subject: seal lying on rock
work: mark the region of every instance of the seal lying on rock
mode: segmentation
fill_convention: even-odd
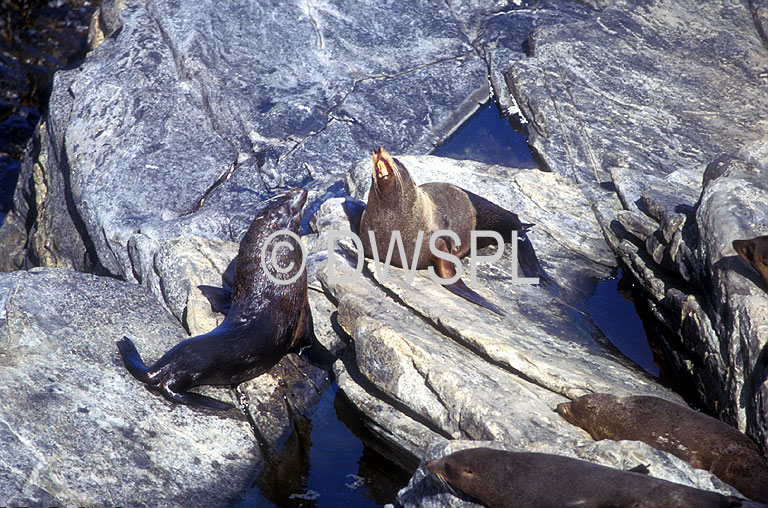
[[[399,249],[394,249],[390,263],[397,267],[412,266],[419,233],[424,232],[415,268],[422,269],[432,265],[440,279],[450,279],[456,275],[456,264],[435,254],[429,248],[430,237],[438,230],[450,230],[458,236],[459,242],[455,243],[447,236],[436,238],[435,247],[441,252],[460,258],[470,253],[472,231],[496,231],[506,243],[511,240],[513,231],[518,231],[518,258],[525,277],[536,277],[545,282],[549,280],[539,264],[532,246],[525,233],[532,224],[521,223],[517,215],[481,197],[454,185],[436,182],[416,186],[406,167],[380,147],[372,153],[373,171],[369,196],[359,221],[359,231],[365,255],[371,259],[375,250],[379,260],[385,260],[393,232],[399,231],[407,259],[401,259]],[[445,285],[450,291],[472,302],[502,314],[504,313],[465,285],[459,278],[455,283]],[[478,249],[494,243],[490,238],[480,237]],[[371,244],[369,231],[374,233],[375,245]],[[353,218],[353,226],[357,221]]]
[[[767,286],[768,284],[768,236],[762,236],[747,240],[733,240],[732,246],[742,259],[759,272]]]
[[[591,508],[676,508],[735,507],[744,506],[741,499],[677,484],[638,473],[615,469],[572,458],[544,453],[514,452],[485,448],[474,448],[455,452],[440,459],[428,461],[425,466],[431,473],[451,487],[480,501],[490,508],[561,508],[568,507]]]
[[[128,371],[151,389],[158,390],[168,401],[217,410],[231,409],[232,405],[188,390],[198,385],[237,385],[270,370],[287,352],[311,341],[313,326],[307,291],[307,280],[302,251],[298,245],[279,250],[276,244],[286,239],[280,235],[268,243],[270,235],[283,229],[297,234],[302,210],[308,194],[304,189],[294,189],[274,198],[254,219],[240,244],[234,278],[231,307],[223,322],[211,332],[184,340],[167,352],[151,368],[145,365],[131,340],[125,337],[116,344]],[[294,266],[284,274],[272,269],[267,275],[268,267],[261,260],[274,260],[281,269]],[[276,248],[276,252],[264,250],[269,246]]]
[[[742,433],[723,422],[682,405],[653,396],[637,396],[619,397],[609,394],[588,394],[569,402],[558,404],[556,411],[569,422],[584,429],[596,440],[637,440],[674,455],[690,463],[695,468],[707,470],[749,498],[768,503],[768,465],[755,443]]]

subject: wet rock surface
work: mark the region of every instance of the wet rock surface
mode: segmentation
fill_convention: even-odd
[[[593,391],[681,398],[617,352],[589,318],[587,300],[596,285],[620,264],[644,289],[650,310],[669,332],[666,345],[675,368],[696,386],[697,403],[766,446],[766,289],[760,277],[731,251],[731,240],[766,235],[766,55],[763,2],[718,1],[702,9],[697,2],[540,2],[520,10],[505,3],[448,2],[444,4],[296,2],[286,3],[107,1],[91,24],[91,52],[81,67],[56,74],[49,106],[24,160],[13,208],[0,229],[0,268],[7,271],[44,266],[56,267],[0,275],[3,396],[5,497],[19,504],[229,504],[244,496],[266,453],[277,453],[312,410],[334,374],[344,398],[359,410],[367,427],[388,444],[391,455],[409,464],[475,445],[464,440],[494,441],[492,446],[562,454],[624,469],[647,464],[653,476],[733,495],[731,487],[670,455],[636,442],[596,442],[552,411],[558,403]],[[221,319],[195,286],[229,284],[237,243],[266,198],[292,185],[311,191],[305,217],[311,302],[318,342],[305,356],[290,355],[267,374],[246,384],[255,433],[241,412],[215,416],[171,405],[143,389],[121,366],[113,341],[129,334],[149,363],[185,336],[211,330]],[[476,281],[469,281],[470,260],[465,260],[465,283],[508,313],[501,317],[454,296],[420,272],[411,286],[394,266],[383,278],[368,259],[356,280],[336,281],[327,264],[329,232],[350,230],[340,194],[364,199],[370,180],[369,150],[379,144],[401,159],[419,182],[448,181],[481,195],[535,223],[529,237],[554,285],[513,284],[518,269],[509,244],[498,261],[478,263]],[[522,111],[536,156],[550,173],[424,156],[492,93],[505,112]],[[449,493],[437,492],[421,466],[396,501],[400,506],[470,506]],[[357,253],[348,238],[333,249],[339,275],[351,275]],[[122,483],[106,470],[116,462],[136,478]],[[206,393],[226,399],[228,390],[208,387]]]

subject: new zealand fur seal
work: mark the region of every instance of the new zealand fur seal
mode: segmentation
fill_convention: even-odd
[[[768,502],[768,464],[755,443],[736,429],[716,419],[682,405],[653,396],[637,396],[619,397],[609,394],[588,394],[569,402],[558,404],[556,411],[569,422],[585,430],[596,440],[636,440],[672,454],[688,462],[695,468],[707,470],[742,493],[746,497],[763,502]]]
[[[768,287],[768,236],[761,236],[747,240],[734,240],[732,243],[733,248],[743,260],[759,272]]]
[[[735,507],[742,506],[742,499],[677,484],[638,473],[615,469],[568,457],[541,453],[504,451],[488,448],[474,448],[455,452],[440,459],[428,461],[425,466],[434,475],[452,488],[466,494],[492,508],[676,508]]]
[[[419,231],[423,231],[424,235],[416,264],[417,270],[433,265],[439,278],[448,279],[456,275],[456,267],[452,262],[434,255],[429,248],[429,239],[434,232],[440,230],[450,230],[458,235],[460,242],[455,245],[449,237],[440,237],[435,244],[439,251],[461,258],[470,252],[472,230],[491,230],[500,233],[505,242],[509,242],[513,231],[518,231],[518,257],[523,273],[528,277],[539,277],[540,281],[547,282],[548,278],[539,264],[532,245],[524,232],[533,225],[521,223],[517,215],[483,198],[452,184],[435,182],[417,186],[405,166],[380,147],[372,152],[373,169],[371,189],[359,223],[359,234],[366,257],[373,257],[373,250],[369,237],[369,231],[374,232],[378,259],[385,260],[393,231],[400,231],[405,253],[410,258],[402,261],[398,249],[394,249],[390,264],[403,268],[405,262],[411,267]],[[460,280],[445,287],[450,291],[472,302],[502,314],[504,313],[469,288]],[[477,248],[492,244],[493,240],[481,237]]]
[[[231,306],[223,322],[211,332],[184,340],[171,349],[149,368],[145,365],[131,340],[125,337],[116,344],[128,371],[149,388],[159,391],[168,401],[216,410],[229,410],[233,405],[188,390],[200,385],[237,385],[258,376],[271,368],[288,352],[309,342],[314,332],[307,291],[307,278],[300,247],[291,242],[293,249],[275,247],[287,237],[279,236],[268,243],[276,252],[264,250],[269,236],[280,230],[298,232],[302,209],[308,194],[302,189],[294,189],[272,199],[255,218],[241,241],[235,270]],[[262,256],[267,260],[275,260],[281,269],[292,268],[284,273],[272,269],[269,273],[278,283],[268,277],[266,263],[262,264]],[[296,280],[288,281],[301,270]]]

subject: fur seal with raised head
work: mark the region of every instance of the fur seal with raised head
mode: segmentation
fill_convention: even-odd
[[[594,439],[629,440],[641,441],[655,448],[672,454],[688,462],[695,468],[707,470],[736,489],[746,497],[763,502],[768,502],[768,464],[756,444],[741,432],[725,423],[685,406],[653,396],[634,396],[620,397],[610,394],[598,393],[585,395],[572,401],[559,404],[555,410],[569,422],[587,431]]]
[[[743,505],[742,499],[694,488],[651,477],[641,473],[619,470],[568,457],[542,453],[505,451],[488,448],[473,448],[458,451],[436,460],[427,461],[426,467],[434,475],[449,486],[483,503],[490,508],[671,508],[738,507]]]
[[[483,198],[452,184],[437,182],[416,185],[406,167],[380,147],[372,152],[373,167],[371,189],[359,223],[359,233],[365,255],[371,259],[374,250],[369,238],[369,231],[374,233],[379,260],[385,260],[393,231],[399,231],[408,259],[402,260],[398,249],[393,249],[391,265],[403,267],[405,262],[411,267],[419,231],[423,231],[424,235],[416,263],[417,270],[433,265],[439,278],[448,279],[456,275],[456,266],[450,261],[436,256],[429,250],[429,239],[436,230],[450,230],[458,235],[460,242],[455,244],[447,237],[439,237],[435,243],[439,251],[461,258],[470,252],[472,230],[490,230],[500,233],[505,242],[511,241],[512,231],[518,231],[518,259],[525,277],[537,277],[544,283],[548,278],[539,264],[532,246],[525,233],[533,225],[521,223],[517,215]],[[447,289],[471,302],[485,307],[499,314],[504,313],[468,287],[459,279],[456,283],[445,285]],[[481,236],[478,248],[492,244],[493,240]]]
[[[279,236],[280,242],[269,241],[276,254],[265,251],[267,241],[274,232],[287,230],[297,234],[302,210],[307,197],[306,189],[294,189],[272,199],[255,218],[241,241],[234,276],[231,305],[223,322],[211,332],[184,340],[171,349],[149,368],[145,365],[131,340],[125,337],[116,344],[128,371],[149,388],[158,391],[169,401],[216,410],[229,410],[233,405],[188,390],[198,385],[228,385],[233,387],[258,376],[271,368],[288,352],[309,342],[314,332],[307,291],[307,279],[302,250],[296,244],[291,248],[276,249],[285,238]],[[262,261],[262,255],[267,260],[276,260],[280,269],[293,268],[285,273],[273,270],[268,273],[281,284],[271,280]]]
[[[768,287],[768,236],[761,236],[752,239],[744,240],[733,240],[732,246],[742,259],[760,273],[760,274]]]

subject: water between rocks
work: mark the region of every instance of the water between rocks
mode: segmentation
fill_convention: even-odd
[[[232,504],[238,508],[261,506],[332,508],[352,507],[357,508],[378,507],[394,500],[398,490],[408,482],[413,464],[402,466],[394,463],[376,450],[386,450],[386,445],[377,441],[363,426],[355,410],[347,405],[334,382],[324,395],[311,419],[303,422],[303,428],[287,442],[276,471],[261,476],[248,498]],[[39,118],[48,81],[54,70],[70,65],[84,54],[87,19],[100,2],[74,1],[53,2],[26,17],[19,12],[0,20],[0,225],[9,207],[24,149]],[[534,169],[538,166],[528,147],[525,135],[515,132],[508,120],[500,116],[494,103],[483,106],[443,144],[433,151],[434,155]],[[617,278],[600,283],[589,302],[589,310],[594,322],[622,353],[653,375],[659,376],[658,357],[649,346],[643,324],[631,300],[631,283],[619,274]],[[29,53],[34,53],[37,59],[29,60]]]

